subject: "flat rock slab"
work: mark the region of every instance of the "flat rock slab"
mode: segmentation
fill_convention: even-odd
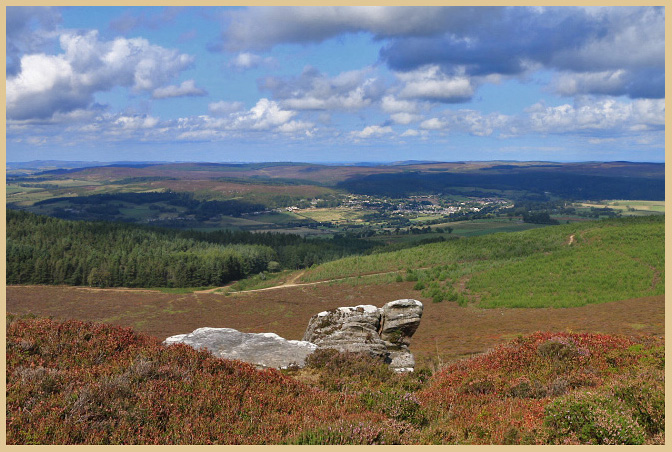
[[[178,343],[183,343],[198,349],[206,349],[216,356],[221,358],[244,361],[260,367],[285,368],[295,365],[303,368],[307,356],[317,349],[317,345],[305,341],[287,340],[273,333],[245,333],[229,328],[215,328],[206,327],[197,329],[191,333],[171,336],[163,342],[168,345]]]

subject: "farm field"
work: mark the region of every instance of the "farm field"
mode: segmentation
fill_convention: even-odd
[[[602,203],[581,203],[582,206],[587,207],[591,207],[602,208],[606,207],[620,211],[624,216],[631,215],[649,215],[657,213],[665,214],[665,201],[659,201],[627,200],[609,200]]]
[[[497,232],[512,232],[547,227],[547,225],[524,223],[518,219],[514,219],[510,221],[507,219],[479,219],[475,220],[450,222],[448,223],[439,223],[432,228],[445,228],[449,227],[453,228],[452,234],[466,237],[475,236]]]
[[[538,331],[564,331],[635,335],[664,335],[664,295],[645,297],[565,309],[544,308],[534,309],[481,309],[460,306],[452,302],[435,303],[414,290],[412,282],[372,284],[363,281],[360,285],[328,284],[246,293],[227,296],[214,293],[170,294],[149,290],[96,289],[80,287],[50,286],[7,286],[7,312],[19,314],[31,313],[46,317],[103,322],[127,327],[163,339],[171,335],[187,333],[204,326],[234,328],[244,332],[272,332],[288,339],[301,339],[311,316],[321,311],[343,306],[366,304],[381,306],[390,301],[403,298],[416,298],[424,303],[424,312],[420,326],[412,339],[411,348],[419,365],[450,361],[484,352],[501,342]]]

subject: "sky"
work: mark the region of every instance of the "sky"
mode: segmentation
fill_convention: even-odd
[[[6,8],[6,153],[8,162],[39,160],[260,162],[267,161],[324,162],[465,161],[488,160],[548,161],[635,161],[664,162],[664,60],[665,32],[663,7],[398,7],[387,6],[123,7],[16,7]]]

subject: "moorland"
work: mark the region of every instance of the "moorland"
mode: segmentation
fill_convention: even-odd
[[[7,167],[7,315],[8,442],[19,443],[436,444],[661,444],[664,440],[664,164],[617,162],[562,163],[544,162],[473,162],[370,165],[161,163],[66,166],[51,161],[48,168]],[[312,314],[341,306],[383,303],[410,297],[424,302],[424,318],[410,345],[419,366],[412,375],[392,375],[383,364],[361,356],[319,354],[303,369],[261,371],[243,363],[219,360],[181,346],[162,347],[162,339],[204,326],[229,327],[246,332],[274,332],[288,339],[300,339]]]

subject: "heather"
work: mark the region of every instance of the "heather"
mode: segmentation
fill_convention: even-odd
[[[425,434],[425,441],[441,443],[496,444],[640,444],[661,442],[664,431],[664,349],[661,339],[628,337],[597,334],[537,333],[499,346],[485,354],[452,364],[435,375],[427,386],[417,393],[428,417],[437,419]]]
[[[664,437],[664,346],[661,338],[563,333],[538,333],[505,343],[484,354],[433,369],[421,368],[410,374],[395,374],[382,362],[365,355],[321,351],[310,356],[305,369],[259,370],[242,362],[219,359],[182,345],[164,346],[156,339],[127,329],[100,324],[7,315],[7,444],[661,444]]]
[[[380,433],[368,438],[371,442],[384,442],[384,417],[367,411],[357,400],[346,394],[329,393],[307,386],[272,369],[260,370],[241,362],[218,359],[183,345],[164,347],[156,339],[133,333],[130,329],[71,321],[61,323],[46,319],[13,319],[9,316],[7,331],[7,442],[11,444],[272,444],[286,441],[317,425],[359,426],[370,425]]]

